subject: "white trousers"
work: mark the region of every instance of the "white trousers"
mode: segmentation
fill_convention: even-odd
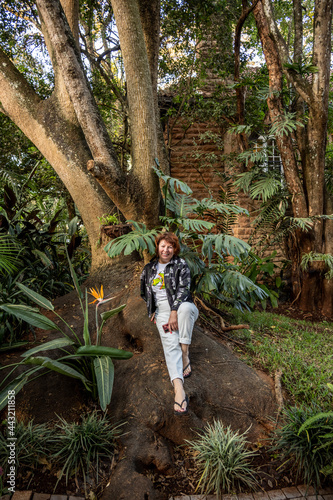
[[[171,382],[175,379],[178,378],[183,381],[183,368],[181,344],[191,345],[192,335],[194,324],[198,317],[199,313],[197,308],[193,302],[183,302],[179,307],[177,312],[178,330],[170,332],[165,332],[162,326],[168,323],[171,310],[167,299],[164,301],[158,302],[155,314],[156,325],[158,329],[162,343],[166,362]]]

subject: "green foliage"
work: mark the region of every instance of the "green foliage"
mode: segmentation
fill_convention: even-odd
[[[63,212],[59,205],[49,206],[47,202],[40,204],[38,199],[35,195],[36,186],[31,185],[32,180],[24,176],[11,185],[6,184],[0,198],[0,268],[3,262],[3,272],[0,279],[0,304],[17,304],[17,294],[16,283],[22,283],[49,298],[53,298],[72,290],[70,273],[66,253],[67,249],[75,258],[75,266],[82,279],[85,275],[85,266],[84,261],[76,250],[81,242],[82,236],[77,233],[80,225],[79,218],[75,217],[67,224]],[[3,308],[0,313],[0,343],[3,347],[12,345],[20,340],[27,331],[27,325],[17,316],[14,321]],[[29,196],[22,193],[26,188],[30,192]],[[26,305],[30,303],[28,298],[25,298]]]
[[[299,75],[304,76],[311,75],[315,73],[318,73],[318,67],[314,66],[313,64],[309,64],[305,61],[301,61],[303,62],[291,63],[286,63],[285,62],[284,67],[299,74]]]
[[[40,463],[40,461],[48,456],[50,452],[49,445],[49,441],[53,433],[49,427],[45,424],[35,424],[30,420],[26,426],[23,422],[16,422],[15,427],[15,466],[18,468],[24,466],[34,468]],[[4,433],[0,432],[0,463],[5,465],[8,464],[9,451],[8,444],[12,443],[7,439],[10,437],[7,433],[7,427],[4,428]],[[3,424],[7,424],[6,420]]]
[[[314,400],[325,411],[329,411],[332,407],[332,397],[327,386],[327,382],[332,376],[332,335],[333,323],[324,322],[320,323],[315,323],[311,321],[298,320],[285,316],[262,311],[244,311],[234,310],[234,323],[239,324],[249,323],[249,330],[234,332],[233,337],[243,343],[240,355],[242,360],[249,364],[267,372],[273,377],[277,370],[282,370],[282,385],[296,405],[311,405]]]
[[[238,267],[227,263],[226,258],[230,256],[240,260],[246,259],[250,249],[249,245],[243,241],[229,234],[221,234],[216,231],[216,225],[220,222],[220,218],[248,214],[247,210],[232,203],[219,202],[212,198],[206,198],[200,201],[191,196],[192,192],[187,184],[164,174],[159,169],[154,167],[155,172],[164,183],[162,190],[164,197],[166,215],[160,217],[165,229],[174,231],[179,238],[181,245],[181,255],[186,259],[191,271],[193,292],[205,295],[208,300],[211,296],[240,308],[246,307],[249,302],[253,303],[266,297],[266,292],[241,273]],[[123,252],[127,255],[136,250],[141,252],[146,251],[153,256],[155,252],[154,238],[164,227],[148,230],[145,225],[132,221],[127,221],[133,225],[134,230],[128,234],[116,238],[107,244],[105,249],[110,257],[114,257]],[[206,213],[214,222],[205,221]],[[207,268],[204,260],[208,261]]]
[[[5,271],[9,273],[17,270],[16,265],[18,253],[18,247],[16,243],[15,245],[15,240],[7,235],[0,235],[0,271]]]
[[[274,259],[277,253],[275,249],[273,253],[262,258],[252,252],[249,253],[248,259],[240,264],[242,273],[255,283],[257,283],[260,288],[266,292],[267,296],[262,299],[261,302],[263,309],[266,309],[268,297],[273,307],[278,307],[278,299],[279,295],[277,291],[271,288],[268,288],[270,281],[274,280],[273,288],[278,289],[281,287],[282,282],[280,277],[275,275],[277,266],[274,263]],[[254,302],[249,305],[253,306]]]
[[[333,412],[326,413],[318,411],[318,408],[312,407],[308,408],[304,407],[294,407],[283,411],[284,415],[285,423],[282,428],[276,431],[275,442],[273,450],[279,452],[283,460],[287,460],[288,465],[296,466],[297,478],[305,481],[308,486],[313,485],[317,491],[321,487],[323,479],[323,472],[328,466],[332,466],[333,462]]]
[[[119,220],[116,214],[110,215],[112,214],[103,214],[102,216],[98,218],[101,224],[104,225],[115,225],[119,223]]]
[[[299,127],[304,127],[304,123],[295,120],[296,113],[290,113],[286,112],[278,117],[277,117],[271,126],[270,134],[274,136],[279,136],[288,135]]]
[[[327,270],[328,268],[328,270],[325,275],[326,279],[332,279],[333,277],[333,255],[331,254],[323,254],[314,252],[310,252],[306,254],[303,254],[301,262],[301,268],[303,271],[307,271],[312,263],[315,262],[322,262],[324,265]]]
[[[151,230],[147,229],[145,224],[129,220],[126,222],[132,224],[134,229],[129,233],[116,238],[108,243],[104,248],[110,258],[114,258],[124,252],[124,255],[128,255],[135,251],[143,252],[145,250],[154,255],[155,249],[155,237],[159,231],[155,228]]]
[[[194,455],[197,466],[201,474],[197,487],[203,493],[207,494],[214,492],[220,497],[222,492],[232,493],[237,488],[241,487],[254,488],[257,484],[251,464],[251,460],[256,453],[247,449],[246,433],[240,434],[231,430],[230,426],[226,427],[219,421],[214,421],[213,424],[207,424],[204,431],[196,441],[186,441]]]
[[[249,171],[239,174],[234,184],[239,189],[249,193],[252,199],[258,198],[265,202],[277,194],[281,193],[283,186],[281,176],[280,174],[274,171],[269,171],[265,172],[261,167],[255,167]]]
[[[76,477],[83,477],[86,485],[87,475],[94,477],[98,480],[99,461],[102,459],[108,459],[112,458],[114,450],[115,439],[121,435],[120,425],[114,425],[109,422],[105,414],[101,418],[96,410],[88,415],[82,416],[81,421],[71,423],[58,416],[60,422],[56,424],[56,432],[53,432],[53,437],[50,441],[52,452],[51,460],[62,466],[58,481],[65,475],[67,484],[70,477],[74,475]]]
[[[113,297],[104,299],[102,287],[100,292],[91,289],[97,303],[95,311],[96,319],[96,345],[92,346],[89,324],[87,291],[85,295],[85,304],[81,298],[81,292],[74,269],[70,266],[71,271],[78,294],[84,320],[83,337],[83,342],[77,334],[54,309],[53,304],[44,297],[23,285],[19,284],[20,290],[39,306],[53,312],[62,322],[66,328],[62,329],[52,321],[39,313],[38,309],[21,304],[0,304],[0,309],[37,327],[48,330],[53,329],[61,332],[63,338],[53,340],[35,347],[22,354],[20,363],[14,363],[14,367],[0,384],[0,388],[16,368],[22,365],[32,366],[18,376],[5,387],[0,395],[0,410],[7,404],[9,387],[15,386],[16,393],[27,383],[36,372],[43,368],[52,371],[80,380],[87,391],[91,393],[94,400],[98,397],[101,408],[104,412],[111,399],[114,376],[114,369],[112,358],[123,359],[128,359],[134,355],[130,352],[112,348],[100,346],[101,333],[106,320],[112,316],[121,312],[125,305],[101,314],[102,321],[100,327],[98,321],[98,306],[109,302]],[[44,351],[54,351],[61,348],[65,355],[52,359],[48,357],[35,355]],[[5,366],[1,369],[9,368]]]
[[[41,464],[59,468],[57,484],[65,474],[67,484],[72,475],[76,478],[83,478],[86,488],[87,478],[89,474],[89,481],[95,480],[97,484],[99,480],[100,460],[111,460],[114,453],[115,440],[121,435],[121,427],[125,423],[114,425],[108,420],[105,414],[101,416],[96,410],[87,415],[82,415],[80,422],[69,422],[58,416],[58,421],[52,428],[50,424],[34,424],[31,420],[26,424],[19,421],[15,423],[15,468],[28,467],[32,475]],[[4,475],[8,472],[9,442],[7,432],[7,421],[3,421],[4,433],[0,432],[0,460],[4,467]]]

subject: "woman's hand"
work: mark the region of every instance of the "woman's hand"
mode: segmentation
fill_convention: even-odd
[[[155,323],[153,324],[156,324],[155,315],[155,311],[152,315],[150,320],[152,320],[150,321]]]
[[[178,324],[177,315],[177,311],[171,311],[168,323],[169,329],[171,334],[172,332],[173,331],[178,330]]]

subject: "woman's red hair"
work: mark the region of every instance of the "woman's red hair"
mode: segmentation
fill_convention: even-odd
[[[158,255],[158,248],[161,241],[164,240],[171,244],[173,246],[174,250],[174,254],[177,255],[180,253],[180,246],[178,238],[174,233],[169,232],[165,232],[160,234],[156,236],[155,241],[155,249],[157,257]]]

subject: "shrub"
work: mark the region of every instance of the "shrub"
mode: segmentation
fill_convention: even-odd
[[[52,463],[54,460],[62,467],[58,482],[65,473],[67,485],[70,476],[75,475],[76,479],[78,475],[83,477],[85,485],[88,472],[92,477],[94,468],[96,475],[96,481],[98,481],[98,476],[99,462],[100,458],[110,458],[113,456],[115,439],[121,435],[120,426],[124,424],[113,425],[109,422],[105,415],[101,418],[98,413],[95,411],[90,414],[82,417],[81,423],[75,422],[70,423],[58,416],[60,421],[56,426],[59,432],[54,433],[54,436],[50,443],[52,447]]]
[[[257,482],[254,476],[251,466],[251,460],[255,453],[246,448],[247,441],[245,437],[246,433],[240,434],[231,430],[230,426],[225,428],[220,421],[214,421],[213,425],[208,424],[205,429],[204,433],[195,441],[187,441],[191,449],[195,453],[195,457],[201,476],[196,489],[200,488],[201,493],[208,493],[213,492],[220,496],[223,490],[228,493],[242,486],[253,488]]]
[[[49,453],[48,443],[52,433],[51,429],[45,424],[33,424],[32,420],[26,425],[22,422],[17,422],[15,426],[15,464],[17,468],[23,466],[32,467],[36,467],[42,458],[48,457]],[[8,442],[6,433],[0,433],[0,463],[7,464],[9,453]]]
[[[304,481],[308,485],[312,485],[318,490],[320,487],[325,474],[333,464],[333,412],[322,413],[315,407],[295,407],[284,410],[285,425],[276,431],[275,440],[273,451],[278,451],[282,459],[296,467],[296,471],[297,477]]]

